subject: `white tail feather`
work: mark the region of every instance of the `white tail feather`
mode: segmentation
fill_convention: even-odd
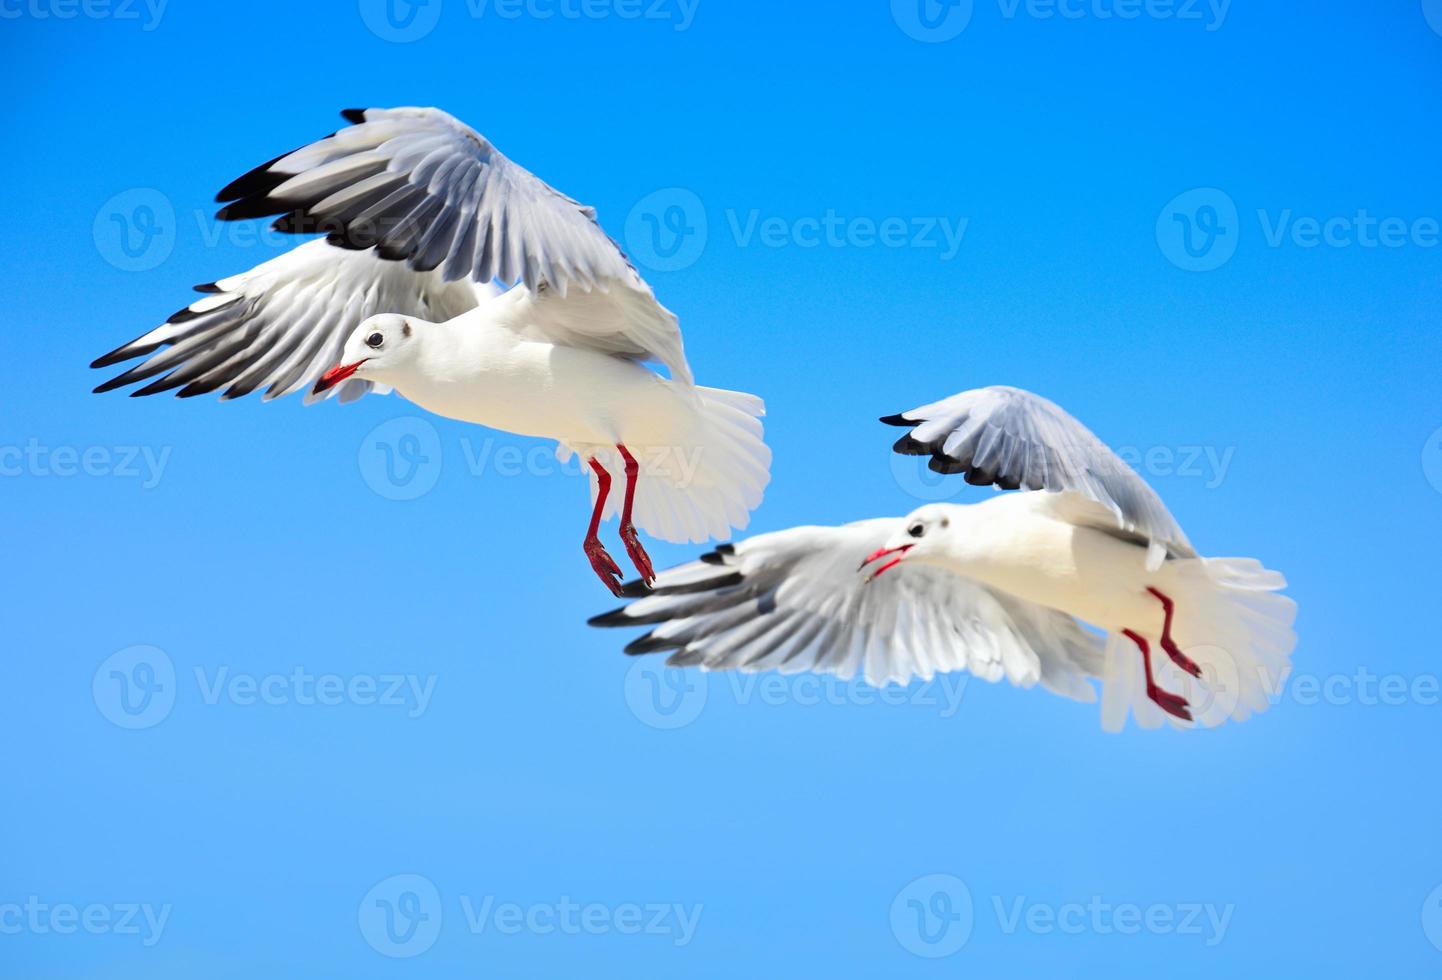
[[[1173,636],[1179,646],[1203,671],[1196,679],[1175,666],[1151,634],[1153,677],[1162,689],[1186,698],[1197,727],[1213,727],[1229,720],[1244,721],[1276,701],[1290,668],[1290,656],[1297,640],[1292,628],[1296,610],[1295,601],[1276,593],[1287,584],[1280,573],[1266,569],[1255,559],[1185,559],[1168,564],[1173,574],[1169,588],[1177,605]],[[1156,728],[1173,719],[1147,697],[1141,655],[1130,639],[1114,632],[1108,637],[1101,723],[1107,731],[1121,731],[1129,711],[1141,728]]]
[[[764,442],[760,417],[764,415],[764,403],[755,395],[697,386],[699,405],[693,437],[683,446],[629,446],[640,466],[632,515],[638,528],[664,541],[697,543],[730,537],[731,529],[742,530],[748,525],[750,512],[760,504],[769,476],[771,452]],[[603,515],[606,519],[620,512],[625,491],[619,456],[606,450],[594,453],[614,478]],[[592,500],[597,492],[597,479],[591,476]]]

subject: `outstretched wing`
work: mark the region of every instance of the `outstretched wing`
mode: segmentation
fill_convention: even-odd
[[[1054,403],[1029,392],[1003,385],[966,391],[937,402],[881,419],[888,424],[914,427],[893,446],[897,453],[932,456],[928,467],[940,473],[960,473],[971,484],[1066,493],[1055,502],[1074,520],[1131,535],[1149,545],[1154,565],[1167,555],[1194,558],[1196,554],[1182,529],[1150,486],[1088,429]]]
[[[223,189],[216,199],[229,202],[217,216],[229,220],[281,214],[275,226],[284,231],[327,233],[335,244],[360,248],[377,246],[383,258],[402,259],[418,270],[440,270],[444,280],[523,282],[533,292],[544,280],[564,295],[573,284],[587,290],[613,282],[634,283],[640,280],[618,247],[597,224],[594,210],[565,196],[504,156],[478,133],[438,108],[347,109],[342,115],[354,125],[255,168]]]
[[[900,527],[901,518],[886,518],[837,527],[802,527],[756,536],[660,574],[653,593],[590,622],[598,626],[652,625],[654,629],[625,648],[629,654],[672,651],[668,664],[726,670],[830,673],[848,679],[860,673],[873,686],[931,678],[937,673],[966,670],[991,682],[1004,678],[1026,688],[1039,682],[1056,693],[1087,702],[1096,698],[1086,678],[1102,672],[1101,642],[1069,616],[1009,597],[942,569],[904,563],[867,584],[857,565]]]
[[[527,333],[552,342],[665,364],[675,379],[691,382],[677,318],[660,304],[617,245],[597,223],[595,211],[562,194],[500,153],[488,140],[453,117],[435,108],[351,109],[343,114],[354,125],[255,168],[220,191],[220,218],[232,220],[280,214],[273,227],[288,232],[326,232],[330,243],[345,248],[375,248],[380,257],[400,261],[421,272],[434,272],[444,281],[524,283],[527,291],[515,294],[511,308]]]
[[[207,295],[174,314],[164,324],[92,362],[94,368],[105,368],[137,357],[146,359],[94,389],[98,393],[145,381],[150,383],[130,393],[136,397],[178,389],[178,397],[189,397],[223,389],[222,399],[238,398],[263,387],[265,400],[307,388],[339,359],[346,338],[365,318],[380,313],[411,315],[433,321],[444,321],[475,307],[479,299],[494,290],[467,282],[446,283],[433,272],[416,272],[404,264],[380,259],[373,250],[347,251],[315,239],[239,275],[195,288]],[[353,400],[372,388],[370,382],[354,378],[316,398],[339,392],[343,401]]]

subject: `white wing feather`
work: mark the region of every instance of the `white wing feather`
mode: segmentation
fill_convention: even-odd
[[[904,563],[868,584],[857,566],[901,525],[901,518],[885,518],[838,527],[800,527],[754,537],[660,574],[654,592],[591,622],[603,626],[653,625],[652,631],[626,648],[631,653],[672,651],[668,664],[722,670],[830,673],[848,679],[859,674],[874,686],[930,679],[937,673],[965,670],[989,681],[1007,680],[1021,687],[1042,686],[1076,700],[1095,701],[1095,692],[1085,679],[1102,671],[1102,643],[1069,616],[1009,597],[942,569]]]

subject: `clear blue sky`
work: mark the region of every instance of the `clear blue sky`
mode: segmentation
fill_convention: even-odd
[[[1014,3],[785,5],[760,1],[431,2],[431,7],[282,3],[73,6],[66,0],[5,0],[0,26],[6,142],[0,438],[6,635],[0,733],[8,747],[0,861],[0,972],[8,977],[769,976],[1432,976],[1442,959],[1442,840],[1438,834],[1437,562],[1442,536],[1441,132],[1442,6],[1411,1],[1145,4],[1119,0]],[[765,687],[640,672],[586,617],[612,607],[581,556],[585,487],[513,437],[418,416],[398,397],[345,406],[94,396],[88,362],[187,303],[188,286],[250,268],[281,245],[209,220],[213,192],[253,164],[337,128],[344,106],[442,105],[565,192],[594,205],[680,319],[701,380],[765,395],[775,476],[753,530],[904,513],[940,489],[892,462],[880,416],[977,384],[1012,383],[1049,395],[1135,457],[1204,552],[1254,555],[1287,572],[1300,607],[1297,676],[1266,716],[1212,733],[1101,733],[1096,708],[985,683],[914,690],[886,705],[846,685]],[[657,564],[685,560],[695,549],[655,545]],[[652,220],[684,242],[648,239]]]

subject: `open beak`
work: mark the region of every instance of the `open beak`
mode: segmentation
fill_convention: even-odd
[[[354,363],[337,365],[324,373],[314,386],[312,394],[320,394],[351,377],[367,359],[363,359]]]
[[[913,544],[907,544],[892,548],[881,548],[866,557],[858,567],[859,571],[874,562],[892,555],[896,556],[880,566],[868,575],[865,581],[869,583],[901,562],[907,552],[913,548]]]

